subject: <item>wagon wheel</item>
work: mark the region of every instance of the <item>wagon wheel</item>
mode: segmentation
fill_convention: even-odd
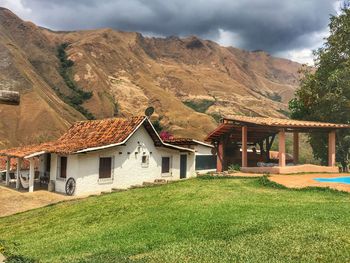
[[[75,191],[76,185],[75,179],[71,177],[71,178],[68,179],[66,183],[65,190],[67,195],[71,196],[73,195]]]

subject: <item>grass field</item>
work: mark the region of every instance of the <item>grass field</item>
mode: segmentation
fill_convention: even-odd
[[[350,262],[350,194],[327,190],[291,190],[274,188],[262,179],[202,179],[198,178],[169,184],[164,186],[138,189],[61,203],[0,219],[0,243],[4,248],[4,253],[15,262],[30,260],[46,262]]]

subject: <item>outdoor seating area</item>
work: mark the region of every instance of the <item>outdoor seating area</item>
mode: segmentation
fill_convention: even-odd
[[[205,140],[215,145],[217,153],[217,172],[227,171],[230,165],[241,165],[241,171],[249,173],[291,174],[294,173],[308,173],[312,172],[323,173],[336,173],[340,171],[336,164],[336,131],[342,129],[349,129],[350,125],[330,123],[306,121],[261,117],[249,117],[236,115],[223,118],[221,124],[213,131],[209,134]],[[328,134],[328,166],[315,165],[311,164],[299,164],[299,133],[324,133]],[[293,133],[293,152],[292,156],[286,153],[286,133]],[[278,137],[278,153],[278,157],[272,158],[271,149],[273,143],[276,137]]]
[[[48,169],[47,162],[48,161],[44,162],[47,156],[43,156],[39,158],[33,158],[30,160],[18,158],[0,157],[0,185],[6,186],[10,188],[15,189],[20,191],[33,192],[35,187],[36,190],[47,190],[49,182],[49,173]],[[32,180],[30,174],[33,173]]]

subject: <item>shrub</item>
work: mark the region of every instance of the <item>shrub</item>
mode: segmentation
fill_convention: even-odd
[[[70,68],[74,65],[74,62],[68,58],[65,50],[69,44],[67,43],[61,43],[57,48],[57,56],[60,62],[59,72],[64,81],[66,85],[71,91],[71,95],[67,96],[62,93],[55,87],[56,94],[64,100],[68,104],[84,115],[88,119],[95,119],[92,113],[91,113],[85,108],[81,105],[88,100],[94,95],[91,91],[85,91],[78,87],[75,82],[71,78],[69,72]]]
[[[192,100],[193,101],[189,100],[190,101],[184,101],[183,103],[187,106],[198,112],[203,113],[205,113],[208,109],[210,106],[214,105],[215,101],[211,100],[200,100],[196,101]]]
[[[239,164],[231,164],[228,166],[228,170],[231,171],[240,171],[241,168]]]

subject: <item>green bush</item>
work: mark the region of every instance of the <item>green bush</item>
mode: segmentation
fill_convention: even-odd
[[[240,171],[241,169],[240,165],[238,164],[231,164],[228,166],[228,170],[231,171]]]
[[[209,115],[217,122],[215,123],[220,123],[220,121],[222,118],[221,114],[216,112],[212,113]]]
[[[59,96],[68,104],[84,115],[88,119],[95,119],[92,113],[91,113],[85,108],[81,105],[88,100],[93,96],[93,93],[89,91],[85,91],[78,87],[75,82],[71,79],[70,74],[70,70],[74,63],[72,60],[68,59],[65,49],[68,47],[69,43],[61,43],[57,48],[57,56],[60,62],[59,72],[61,76],[65,82],[66,86],[71,90],[71,95],[67,96],[62,93],[56,88],[54,89]]]
[[[194,101],[188,100],[190,101],[184,101],[183,103],[187,106],[198,112],[203,113],[205,113],[208,109],[210,106],[214,105],[215,101],[209,100],[202,100]]]

